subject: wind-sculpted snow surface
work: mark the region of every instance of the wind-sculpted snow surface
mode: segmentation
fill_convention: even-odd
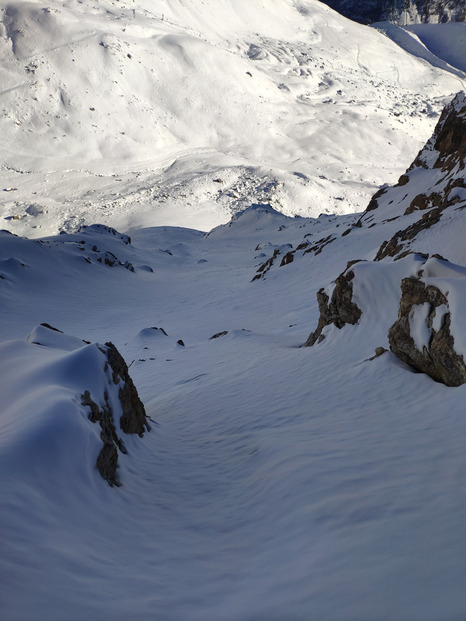
[[[110,343],[101,346],[70,337],[48,324],[42,324],[31,332],[25,341],[15,340],[3,342],[1,346],[2,410],[0,414],[0,423],[6,456],[4,472],[8,472],[7,486],[26,479],[33,488],[40,482],[34,478],[34,472],[40,472],[40,478],[59,488],[62,482],[71,486],[82,483],[95,488],[94,473],[98,471],[110,485],[120,485],[119,454],[126,454],[125,443],[121,436],[122,432],[142,435],[149,427],[144,410],[125,365],[115,347]],[[42,493],[47,494],[47,489],[41,488]]]
[[[121,230],[157,224],[185,225],[208,230],[254,202],[267,202],[287,214],[349,213],[363,209],[379,184],[396,179],[428,136],[445,99],[465,85],[463,80],[412,56],[378,32],[348,21],[315,0],[254,2],[244,0],[215,3],[124,1],[83,2],[72,0],[52,5],[40,1],[7,3],[0,12],[0,76],[0,164],[2,172],[0,211],[4,229],[34,238],[63,231],[74,232],[83,224],[105,223]]]
[[[466,605],[464,589],[466,500],[463,491],[466,427],[464,412],[465,386],[447,387],[414,370],[389,351],[388,331],[397,319],[403,279],[419,275],[448,298],[451,331],[458,354],[464,354],[464,269],[413,252],[400,259],[373,260],[381,244],[415,216],[399,204],[395,221],[382,207],[362,215],[291,218],[258,203],[207,235],[192,230],[166,227],[142,229],[127,237],[107,227],[89,227],[79,232],[36,241],[0,234],[0,282],[2,374],[2,408],[8,408],[0,440],[2,510],[0,514],[2,613],[8,620],[163,619],[168,621],[262,619],[385,620],[403,618],[430,620],[461,618]],[[147,413],[159,423],[151,434],[123,436],[127,454],[119,456],[121,487],[109,487],[94,470],[102,444],[100,425],[88,421],[93,406],[81,404],[85,390],[104,407],[107,388],[112,399],[112,371],[102,372],[103,354],[96,347],[47,329],[46,347],[21,340],[44,317],[70,334],[80,334],[90,341],[113,342],[125,357]],[[301,347],[319,318],[315,293],[323,287],[331,299],[331,282],[353,258],[352,301],[362,313],[355,323],[323,326],[324,340],[312,347]],[[424,231],[421,246],[453,258],[464,254],[464,210]],[[410,320],[413,340],[422,348],[428,341],[429,313],[421,306]],[[97,261],[105,251],[134,266],[134,271]],[[252,280],[258,268],[279,249],[275,260],[263,278]],[[439,306],[430,324],[436,332],[447,313]],[[60,349],[53,348],[49,338],[60,339]],[[290,252],[294,260],[281,261]]]

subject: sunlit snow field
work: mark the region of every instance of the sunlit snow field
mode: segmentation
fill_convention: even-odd
[[[387,330],[397,317],[400,279],[420,269],[419,254],[398,261],[372,262],[378,247],[401,227],[382,212],[375,215],[376,226],[355,226],[372,193],[383,183],[395,183],[432,132],[443,103],[464,86],[464,78],[405,51],[378,31],[349,22],[318,2],[174,2],[66,2],[44,4],[40,1],[4,4],[0,70],[2,82],[0,105],[2,194],[0,244],[0,490],[0,618],[9,621],[219,621],[460,621],[466,614],[465,386],[451,389],[410,368],[389,352],[373,359],[375,347],[388,347]],[[151,422],[151,432],[125,439],[128,454],[120,456],[121,487],[109,487],[94,468],[100,441],[80,406],[82,390],[103,391],[93,343],[113,342],[125,358]],[[355,267],[362,285],[354,291],[364,317],[357,325],[332,330],[316,347],[302,347],[319,318],[315,292],[330,285],[352,259],[368,260]],[[446,225],[424,236],[422,250],[465,266],[464,223],[445,219]],[[253,281],[259,267],[278,249],[282,255],[305,241],[316,244],[335,239],[320,252],[305,254]],[[66,333],[44,337],[43,321]],[[466,339],[458,345],[466,356]]]

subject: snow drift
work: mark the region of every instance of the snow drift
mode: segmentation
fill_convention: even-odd
[[[144,409],[121,356],[111,342],[104,346],[88,343],[66,335],[47,324],[42,324],[31,332],[25,341],[6,341],[1,344],[2,408],[0,419],[3,448],[8,447],[2,457],[12,485],[16,479],[34,481],[38,472],[41,480],[56,487],[63,479],[71,484],[79,480],[93,488],[97,484],[93,480],[96,467],[110,485],[120,485],[120,477],[117,471],[119,454],[127,452],[120,432],[142,434],[149,428]]]

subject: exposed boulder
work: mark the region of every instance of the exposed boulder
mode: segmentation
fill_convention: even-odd
[[[349,268],[356,262],[351,262],[343,273],[338,276],[331,296],[328,295],[322,287],[317,293],[317,299],[320,313],[318,325],[316,330],[312,332],[305,343],[305,346],[311,346],[322,341],[324,337],[322,332],[325,327],[332,324],[340,329],[346,324],[356,324],[359,320],[362,314],[361,310],[353,300],[353,290],[352,281],[354,277],[354,272]]]
[[[466,367],[463,356],[458,354],[454,348],[454,339],[451,333],[451,317],[448,297],[432,284],[427,284],[415,277],[403,278],[401,285],[402,296],[401,297],[398,318],[389,330],[388,335],[390,348],[393,353],[416,370],[427,374],[435,380],[450,386],[459,386],[466,382]]]
[[[228,334],[228,331],[222,331],[217,333],[216,333],[212,336],[211,336],[209,340],[211,340],[219,338]]]

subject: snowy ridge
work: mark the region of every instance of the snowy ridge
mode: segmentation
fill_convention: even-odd
[[[12,340],[1,342],[2,406],[1,422],[2,460],[6,488],[17,483],[24,487],[23,493],[32,493],[28,488],[39,489],[46,498],[52,489],[61,496],[68,485],[87,486],[97,492],[99,482],[95,480],[96,467],[111,485],[120,484],[121,467],[116,473],[119,452],[126,454],[127,450],[121,436],[120,427],[125,430],[123,402],[121,398],[122,378],[115,375],[110,354],[113,346],[92,344],[67,335],[47,324],[40,324],[28,335],[25,341]]]
[[[416,57],[424,59],[432,65],[444,69],[464,79],[466,68],[465,58],[466,54],[466,23],[428,25],[424,24],[403,27],[387,22],[377,22],[371,25],[383,33],[405,50]]]

